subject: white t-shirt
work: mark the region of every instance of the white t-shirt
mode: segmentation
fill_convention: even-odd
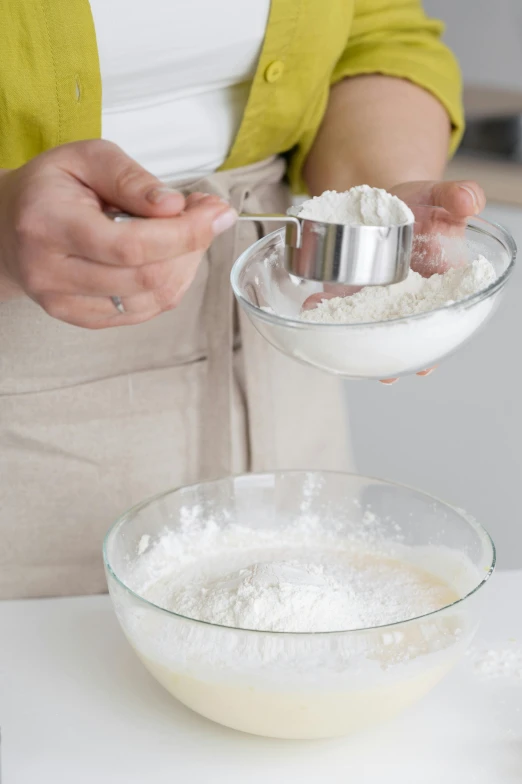
[[[153,173],[165,180],[179,180],[202,176],[216,170],[225,160],[239,128],[262,47],[271,0],[110,0],[90,0],[97,35],[103,91],[102,136],[120,145],[125,151]]]

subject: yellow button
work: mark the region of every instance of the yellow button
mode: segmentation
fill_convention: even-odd
[[[274,83],[280,79],[283,74],[284,70],[284,63],[279,60],[275,60],[267,66],[265,70],[264,75],[265,80],[269,83]]]

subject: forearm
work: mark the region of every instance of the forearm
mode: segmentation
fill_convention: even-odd
[[[451,131],[449,118],[443,106],[428,92],[408,81],[379,75],[366,75],[345,79],[332,88],[325,117],[305,165],[304,176],[311,194],[316,195],[328,189],[343,191],[355,185],[365,183],[377,187],[390,188],[400,182],[441,179],[447,158]]]

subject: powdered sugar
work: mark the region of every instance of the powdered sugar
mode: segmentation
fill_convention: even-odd
[[[425,278],[411,270],[408,277],[404,282],[384,287],[367,287],[349,297],[338,297],[323,300],[314,309],[302,311],[301,318],[306,321],[325,323],[367,323],[402,318],[431,311],[464,299],[486,288],[496,280],[496,274],[492,264],[482,256],[465,266],[450,269],[444,273]]]
[[[327,191],[317,197],[307,200],[294,212],[301,218],[323,222],[350,225],[385,226],[399,225],[414,222],[414,215],[408,206],[397,197],[390,194],[383,189],[373,188],[367,185],[360,185],[345,192]]]

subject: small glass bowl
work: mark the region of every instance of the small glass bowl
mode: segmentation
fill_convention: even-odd
[[[127,512],[108,530],[103,549],[108,586],[115,612],[131,646],[152,675],[178,700],[207,718],[247,733],[283,738],[320,738],[344,735],[389,719],[424,696],[460,659],[478,628],[483,588],[495,566],[495,546],[484,529],[460,511],[417,490],[371,478],[332,472],[285,471],[240,476],[173,490],[144,502]],[[145,560],[156,542],[165,532],[190,529],[195,547],[209,520],[222,531],[237,523],[252,530],[271,530],[288,537],[288,523],[304,520],[318,520],[322,529],[356,542],[359,538],[396,549],[415,567],[431,572],[451,585],[458,599],[442,609],[407,621],[358,630],[311,633],[286,633],[239,629],[202,622],[163,609],[139,595]]]
[[[489,287],[465,299],[431,311],[403,318],[362,324],[338,324],[309,322],[300,319],[302,305],[309,296],[323,291],[323,285],[291,276],[284,267],[284,232],[276,231],[250,246],[235,262],[231,275],[233,291],[240,305],[254,326],[269,343],[290,357],[324,371],[351,379],[387,379],[417,372],[435,366],[465,343],[488,319],[498,304],[501,293],[514,267],[516,252],[515,241],[504,228],[479,218],[458,221],[443,209],[430,207],[416,207],[412,266],[427,275],[469,262],[483,254],[494,266],[497,278]]]

